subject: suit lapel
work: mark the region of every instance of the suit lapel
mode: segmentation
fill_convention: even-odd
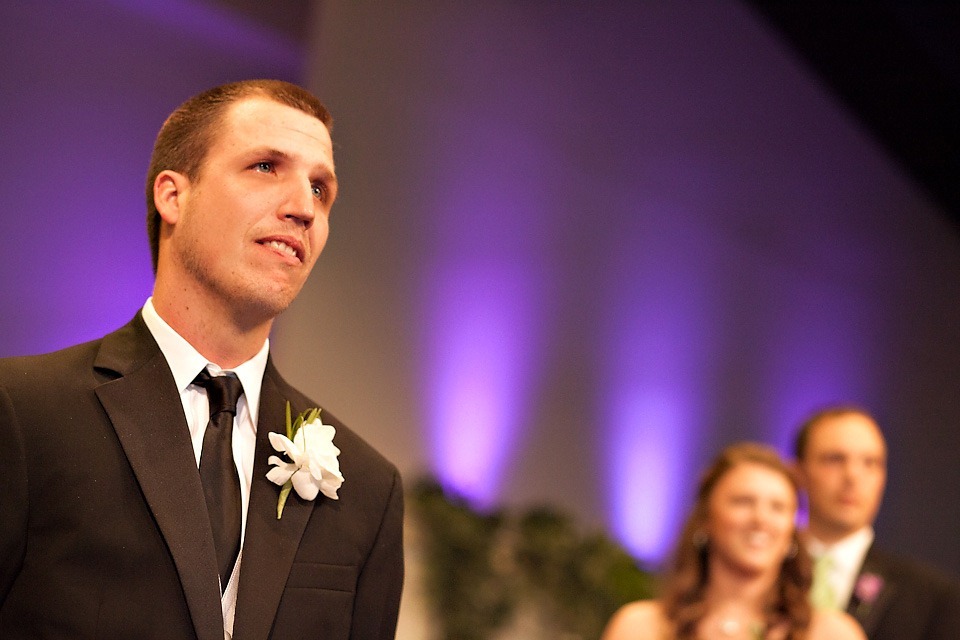
[[[897,586],[885,572],[882,561],[874,555],[872,547],[868,553],[858,575],[847,611],[858,620],[867,636],[871,637],[888,605],[892,602]],[[873,583],[880,588],[876,589],[868,583]]]
[[[122,376],[96,388],[96,393],[111,421],[148,504],[172,555],[199,640],[223,640],[223,626],[213,542],[193,450],[180,399],[167,363],[138,315],[131,324],[104,339],[96,366],[118,372]]]
[[[277,376],[272,364],[268,362],[261,393],[254,466],[242,559],[240,567],[239,587],[234,632],[234,640],[266,640],[272,627],[286,582],[303,533],[315,502],[302,501],[293,490],[289,496],[280,520],[276,516],[277,504],[280,488],[265,477],[269,469],[268,458],[276,453],[269,442],[268,432],[285,432],[285,398],[276,380]],[[307,408],[293,406],[293,415]]]

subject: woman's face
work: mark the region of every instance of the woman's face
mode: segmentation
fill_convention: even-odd
[[[712,561],[722,563],[740,572],[751,573],[777,571],[789,551],[795,526],[797,499],[793,486],[782,473],[759,463],[745,462],[735,466],[719,479],[708,500],[707,528]]]

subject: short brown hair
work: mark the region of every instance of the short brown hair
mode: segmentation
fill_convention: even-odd
[[[679,640],[695,639],[696,628],[707,612],[705,596],[709,575],[708,570],[709,542],[703,543],[702,532],[708,521],[710,497],[719,481],[730,471],[741,464],[750,463],[762,465],[784,476],[797,494],[799,486],[794,472],[771,447],[757,443],[744,442],[731,445],[722,450],[702,475],[698,488],[696,503],[684,526],[671,566],[667,574],[663,601],[666,615],[675,629],[675,637]],[[802,540],[795,531],[793,548],[783,561],[778,578],[765,611],[764,634],[774,626],[785,626],[788,640],[796,640],[805,636],[813,612],[807,596],[812,580],[811,562]]]
[[[226,110],[232,104],[248,97],[262,96],[304,112],[316,118],[332,131],[332,116],[318,98],[300,86],[280,80],[255,79],[221,85],[203,92],[185,101],[166,119],[157,136],[148,171],[146,183],[147,227],[154,273],[158,265],[160,218],[153,196],[154,183],[160,171],[171,170],[185,175],[191,180],[196,180]]]
[[[878,424],[876,419],[862,407],[852,404],[838,404],[823,407],[817,410],[801,423],[794,442],[794,455],[798,461],[804,461],[812,430],[823,420],[854,414],[863,416]]]

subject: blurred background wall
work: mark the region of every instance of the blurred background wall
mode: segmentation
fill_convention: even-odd
[[[334,209],[331,240],[303,294],[275,326],[272,350],[284,374],[397,462],[408,481],[431,474],[481,508],[548,503],[573,513],[589,528],[607,530],[650,567],[664,559],[701,467],[723,444],[742,439],[766,440],[787,454],[795,425],[824,402],[854,401],[876,411],[890,442],[890,480],[877,529],[879,541],[960,573],[960,551],[953,540],[960,517],[960,412],[955,393],[960,386],[960,244],[952,210],[916,179],[754,8],[736,0],[677,3],[411,3],[190,0],[50,0],[0,6],[0,31],[7,50],[0,72],[1,151],[8,169],[0,185],[0,228],[7,246],[0,254],[0,356],[46,351],[101,335],[127,321],[150,293],[152,279],[144,225],[143,182],[153,138],[164,117],[187,97],[214,84],[249,77],[276,77],[306,84],[333,110],[341,197]]]

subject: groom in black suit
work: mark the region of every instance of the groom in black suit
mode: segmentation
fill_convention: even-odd
[[[296,415],[320,406],[288,385],[270,361],[268,337],[273,320],[296,297],[326,242],[329,213],[337,192],[328,112],[316,98],[301,88],[279,81],[250,81],[220,86],[188,100],[165,123],[156,141],[147,183],[148,223],[156,279],[153,294],[129,324],[102,339],[47,355],[0,360],[0,638],[54,638],[248,640],[307,638],[370,640],[394,638],[403,578],[401,482],[397,470],[353,432],[322,410],[319,422],[305,428],[296,448],[282,440],[287,410]],[[281,488],[294,469],[293,486],[278,517]]]
[[[834,406],[817,412],[802,425],[798,433],[795,450],[800,478],[807,494],[809,506],[809,549],[815,561],[814,582],[811,595],[815,605],[845,609],[860,622],[870,640],[957,640],[960,636],[960,588],[954,580],[925,565],[885,551],[874,544],[873,523],[879,508],[886,480],[886,443],[877,423],[864,409],[848,406]]]

